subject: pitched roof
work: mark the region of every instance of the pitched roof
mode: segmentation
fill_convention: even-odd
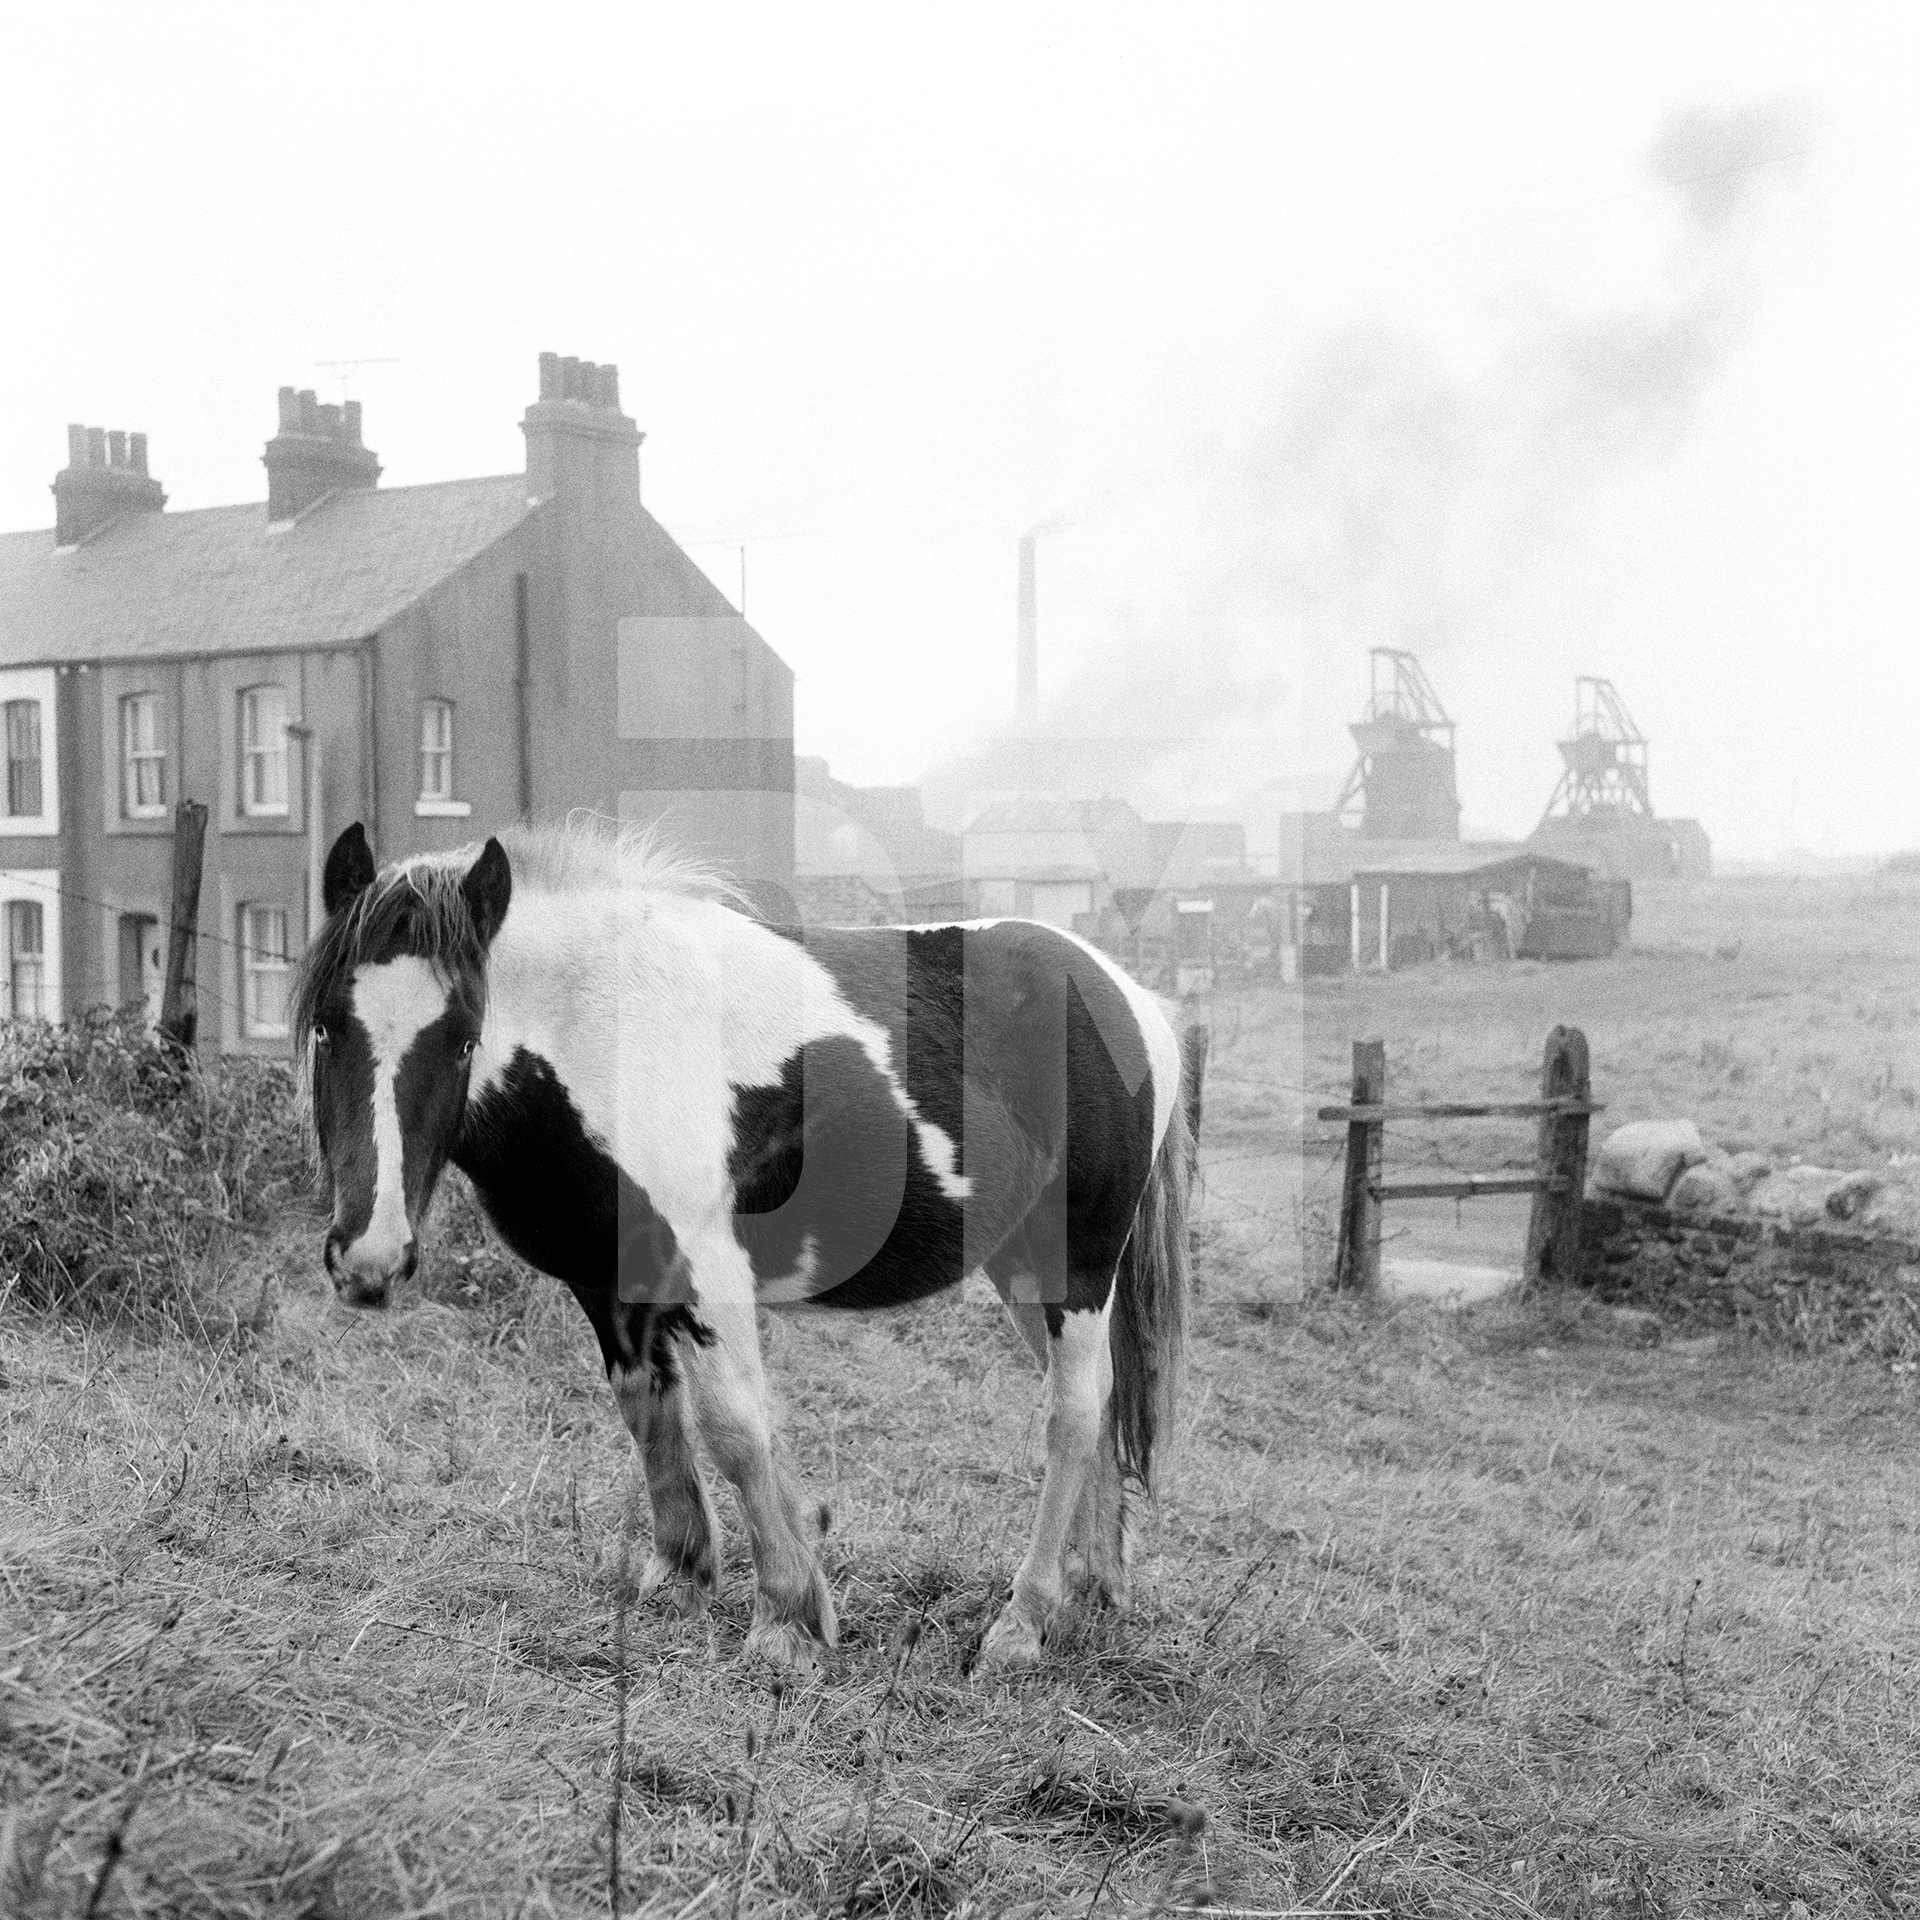
[[[1571,871],[1591,864],[1558,858],[1527,842],[1449,842],[1367,839],[1328,816],[1298,815],[1283,820],[1280,881],[1293,886],[1347,885],[1359,874],[1388,877],[1463,877],[1518,863],[1529,863]]]
[[[1518,842],[1405,843],[1374,843],[1354,861],[1354,872],[1390,877],[1466,877],[1514,865],[1554,868],[1567,872],[1588,871],[1586,864],[1543,853],[1533,846]]]
[[[400,488],[344,490],[271,530],[264,504],[125,515],[73,550],[56,551],[51,530],[0,535],[0,665],[294,649],[350,642],[371,634],[533,513],[522,474]]]
[[[1106,795],[1096,800],[1074,799],[1051,793],[1025,793],[993,802],[967,824],[967,833],[1083,833],[1091,835],[1116,835],[1145,836],[1145,821],[1127,802]]]

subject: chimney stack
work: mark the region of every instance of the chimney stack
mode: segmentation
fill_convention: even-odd
[[[1016,719],[1022,727],[1036,726],[1039,714],[1037,606],[1037,539],[1030,531],[1021,537],[1018,548],[1016,631]]]
[[[147,471],[147,435],[75,425],[68,426],[68,464],[51,483],[56,505],[56,545],[61,548],[76,546],[124,514],[162,510],[167,496]]]
[[[278,432],[267,444],[263,459],[269,475],[269,522],[287,522],[335,490],[376,487],[381,468],[376,456],[363,445],[361,403],[320,404],[314,391],[282,387],[278,394]]]
[[[579,503],[594,498],[613,506],[639,503],[639,448],[644,437],[620,408],[617,367],[544,352],[539,357],[539,397],[525,412],[521,425],[527,441],[528,492],[536,499]]]

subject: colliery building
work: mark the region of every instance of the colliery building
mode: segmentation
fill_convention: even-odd
[[[200,1044],[239,1052],[284,1050],[289,970],[317,924],[320,863],[339,829],[363,819],[382,859],[456,846],[518,818],[557,819],[575,807],[661,823],[674,841],[778,901],[793,881],[792,674],[640,503],[640,430],[621,409],[616,369],[546,354],[524,418],[525,472],[385,489],[357,407],[282,388],[263,503],[169,513],[143,435],[72,428],[51,529],[0,536],[0,721],[4,722],[5,786],[0,798],[0,1014],[58,1018],[89,1004],[158,1003],[177,801],[202,801],[209,811],[198,929]]]

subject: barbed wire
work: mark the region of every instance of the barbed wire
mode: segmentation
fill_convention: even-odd
[[[172,926],[167,913],[143,914],[121,902],[112,901],[60,884],[49,884],[36,879],[22,891],[7,896],[10,901],[31,901],[44,896],[52,896],[99,908],[121,916],[151,919],[157,925]],[[231,939],[215,931],[208,931],[196,924],[194,938],[244,953],[261,951],[242,940]],[[236,904],[242,907],[270,906],[292,914],[292,905],[275,902],[245,901]],[[291,956],[272,956],[288,960],[291,965]]]

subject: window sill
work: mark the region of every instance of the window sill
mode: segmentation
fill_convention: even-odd
[[[472,803],[454,799],[423,798],[416,799],[413,810],[417,818],[466,818],[472,814]]]
[[[286,805],[242,808],[240,817],[243,822],[264,821],[286,821],[290,814],[290,807]]]
[[[0,836],[33,837],[56,837],[59,831],[57,816],[42,814],[38,815],[0,815]]]

